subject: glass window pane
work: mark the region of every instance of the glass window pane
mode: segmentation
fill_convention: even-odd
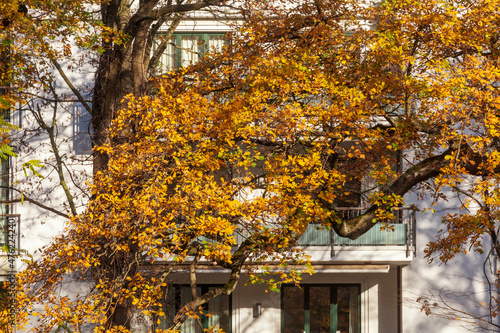
[[[293,286],[283,286],[283,293],[282,297],[283,307],[284,333],[304,333],[304,289]]]
[[[330,287],[315,287],[311,286],[309,289],[309,298],[310,320],[310,333],[330,333]]]
[[[203,306],[203,311],[204,315],[200,315],[198,308],[195,312],[195,316],[186,320],[180,327],[180,331],[184,333],[202,333],[207,328],[212,327],[223,330],[226,333],[230,332],[231,313],[230,302],[230,296],[224,295],[211,300]],[[184,286],[172,286],[167,288],[166,294],[163,301],[163,309],[165,316],[159,318],[159,324],[155,323],[155,327],[161,329],[167,329],[172,326],[175,315],[180,308],[192,300],[191,288]],[[196,287],[198,296],[199,296],[215,287],[203,286]]]
[[[78,102],[73,104],[72,108],[73,116],[73,147],[76,155],[77,154],[83,155],[92,153],[92,143],[91,139],[92,127],[91,122],[92,118],[88,111],[84,108],[83,104]]]
[[[216,298],[208,302],[208,314],[207,318],[208,323],[208,327],[215,327],[221,329],[225,332],[229,332],[229,320],[230,316],[229,295],[223,295]],[[209,288],[213,290],[213,287]]]
[[[355,285],[354,286],[342,285],[302,285],[301,289],[294,286],[283,286],[282,291],[282,332],[291,333],[328,333],[332,332],[339,333],[360,333],[360,287]]]
[[[199,57],[203,50],[203,43],[202,36],[198,35],[188,35],[182,36],[181,43],[181,66],[183,67],[188,66],[194,64],[198,62]]]
[[[163,311],[165,314],[165,316],[159,318],[160,322],[158,326],[159,329],[167,329],[172,326],[174,317],[176,312],[176,308],[175,303],[176,305],[175,288],[170,286],[166,292],[163,304]]]
[[[337,323],[338,321],[337,333],[359,333],[359,297],[358,299],[359,288],[355,286],[339,286],[337,289],[337,300],[338,304],[337,311]]]
[[[201,318],[188,318],[181,326],[180,331],[186,333],[202,333],[202,323]],[[187,303],[192,300],[192,296],[191,292],[190,287],[181,287],[181,307]],[[201,293],[201,288],[197,287],[197,294],[200,295]]]
[[[166,47],[165,51],[160,57],[158,68],[158,73],[165,73],[175,68],[176,50],[175,45],[176,37],[172,35],[170,42]],[[159,46],[160,42],[160,40],[156,40],[157,46]]]
[[[209,38],[209,43],[208,47],[209,51],[215,50],[216,51],[221,51],[226,43],[226,41],[224,37],[224,35],[210,35]]]
[[[360,207],[361,203],[361,191],[362,183],[360,179],[347,179],[342,189],[342,193],[335,199],[334,205],[337,207]],[[356,159],[339,159],[338,163],[339,165],[339,171],[345,174],[349,174],[356,163]]]

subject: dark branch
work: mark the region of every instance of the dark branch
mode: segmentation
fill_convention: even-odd
[[[31,203],[43,209],[68,219],[68,215],[53,208],[45,205],[27,196],[17,189],[9,187],[7,188],[18,192],[22,195],[22,198],[7,200],[1,200],[0,203],[9,204],[17,203],[26,201],[27,202]],[[1,187],[2,188],[6,188],[8,187]]]

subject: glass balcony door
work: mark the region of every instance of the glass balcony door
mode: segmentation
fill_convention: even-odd
[[[203,312],[195,311],[192,316],[185,321],[181,326],[180,331],[186,333],[201,333],[208,329],[212,328],[216,331],[220,329],[226,333],[231,333],[231,311],[230,296],[224,295],[213,299],[203,306]],[[173,323],[175,315],[179,309],[187,303],[192,300],[190,287],[176,285],[167,287],[163,309],[166,315],[160,318],[159,324],[156,328],[163,329],[168,329]],[[205,285],[200,285],[197,289],[197,294],[201,295],[214,288],[213,286]]]
[[[282,333],[360,333],[360,285],[302,285],[301,287],[293,286],[282,286]]]

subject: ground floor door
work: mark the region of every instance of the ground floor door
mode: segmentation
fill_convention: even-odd
[[[293,285],[286,285],[282,287],[282,294],[281,302],[282,306],[281,333],[360,333],[360,285],[301,285],[300,287]]]

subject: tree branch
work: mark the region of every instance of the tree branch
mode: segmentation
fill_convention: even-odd
[[[13,190],[21,194],[22,198],[17,199],[5,200],[1,200],[0,203],[11,204],[15,203],[24,202],[24,201],[29,202],[45,210],[46,210],[63,217],[68,218],[68,215],[53,208],[45,205],[27,196],[19,190],[15,188],[9,187],[2,187],[0,188],[5,188]]]
[[[64,71],[56,59],[49,54],[49,57],[51,61],[56,68],[63,79],[68,86],[75,95],[80,103],[82,104],[87,111],[88,113],[92,115],[92,110],[88,103],[87,102],[80,93],[75,87],[66,75]]]
[[[451,154],[453,150],[450,149],[437,156],[430,157],[418,163],[410,168],[391,184],[387,190],[381,192],[387,194],[393,194],[399,196],[406,194],[412,187],[431,178],[438,176],[443,168],[450,163],[445,157]],[[334,229],[340,236],[347,237],[351,239],[355,239],[365,233],[376,224],[372,222],[376,217],[376,213],[379,208],[390,208],[377,205],[372,205],[365,213],[355,218],[344,220],[339,224],[334,221],[330,221]]]

